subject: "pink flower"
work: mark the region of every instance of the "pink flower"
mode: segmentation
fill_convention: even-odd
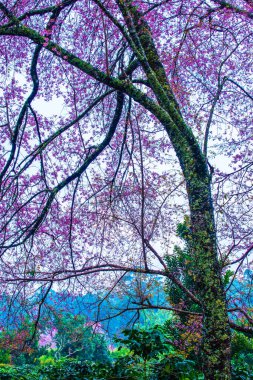
[[[57,348],[56,347],[56,343],[54,340],[54,336],[56,335],[57,331],[57,329],[56,328],[52,328],[52,330],[45,333],[41,333],[40,336],[38,344],[39,344],[39,347],[47,347],[53,349]]]
[[[116,349],[111,343],[109,346],[108,344],[108,349],[110,352],[114,352]]]
[[[85,323],[85,326],[90,327],[91,327],[94,333],[100,334],[104,334],[104,329],[103,331],[101,323],[97,322],[94,322],[90,321]]]

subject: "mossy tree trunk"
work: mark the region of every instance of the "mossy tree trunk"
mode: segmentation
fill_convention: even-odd
[[[216,235],[213,213],[210,185],[210,180],[207,167],[203,164],[203,169],[206,168],[202,172],[192,171],[190,177],[187,181],[187,187],[190,207],[191,219],[191,229],[189,246],[190,246],[194,269],[192,275],[195,291],[202,304],[203,318],[203,342],[202,349],[203,371],[206,379],[210,380],[215,379],[222,379],[227,380],[231,378],[230,357],[230,330],[227,311],[227,307],[220,266],[217,258]]]
[[[230,329],[229,324],[224,286],[222,280],[222,274],[218,259],[213,207],[211,193],[211,179],[206,158],[202,153],[199,145],[189,129],[185,129],[185,132],[176,134],[172,133],[170,128],[165,125],[179,160],[185,178],[190,211],[190,232],[188,237],[193,269],[190,274],[194,286],[195,294],[200,301],[203,315],[203,323],[202,356],[203,370],[206,380],[227,380],[231,379],[231,359],[230,355],[231,343]],[[185,124],[181,117],[181,125],[182,131]],[[180,124],[180,115],[177,119],[177,124]]]

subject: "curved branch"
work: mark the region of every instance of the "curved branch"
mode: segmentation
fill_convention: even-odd
[[[232,11],[236,13],[251,19],[253,19],[253,13],[245,10],[243,8],[237,7],[237,6],[230,3],[226,1],[220,0],[211,0],[215,3],[220,5],[221,9],[227,9]]]
[[[237,325],[237,324],[230,320],[229,323],[230,327],[234,330],[248,334],[252,337],[253,337],[253,327]]]
[[[50,191],[50,195],[39,217],[34,221],[23,231],[21,235],[16,238],[11,244],[6,246],[2,246],[4,249],[18,246],[26,241],[34,234],[41,224],[46,216],[56,196],[59,192],[61,190],[74,180],[80,177],[83,173],[89,166],[102,152],[109,144],[115,132],[121,116],[123,108],[124,101],[124,97],[123,93],[119,92],[117,94],[117,104],[115,112],[114,117],[107,133],[104,139],[93,151],[85,160],[83,164],[73,173],[66,178],[51,190]],[[27,233],[27,234],[20,243],[20,238]]]
[[[13,132],[11,141],[12,145],[10,155],[5,165],[5,166],[0,174],[0,186],[4,176],[11,164],[14,158],[16,150],[17,141],[19,134],[20,128],[23,122],[26,112],[37,93],[39,88],[39,81],[37,73],[37,69],[36,69],[39,56],[42,46],[38,45],[35,49],[32,61],[31,66],[30,72],[33,83],[33,87],[31,92],[24,104],[21,110],[15,127]]]
[[[253,101],[253,96],[249,94],[249,92],[245,90],[242,86],[235,81],[227,77],[226,77],[223,79],[232,83],[238,87],[243,93]]]

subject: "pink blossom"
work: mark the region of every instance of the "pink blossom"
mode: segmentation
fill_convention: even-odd
[[[56,343],[54,340],[54,338],[57,332],[57,329],[55,328],[50,329],[52,330],[40,334],[39,342],[39,346],[41,347],[45,347],[53,349],[57,348],[56,347]]]

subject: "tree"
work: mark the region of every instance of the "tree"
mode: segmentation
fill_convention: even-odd
[[[222,277],[225,266],[238,264],[234,277],[240,273],[252,250],[252,222],[250,201],[252,197],[252,152],[250,148],[252,133],[252,97],[250,93],[252,58],[250,52],[252,9],[251,1],[226,2],[222,1],[143,1],[80,1],[76,0],[50,1],[8,1],[0,1],[1,19],[0,31],[2,88],[1,99],[1,258],[1,280],[7,292],[15,294],[23,287],[23,297],[36,288],[42,288],[38,309],[38,319],[45,295],[54,283],[76,285],[80,290],[90,286],[115,288],[127,272],[136,272],[166,276],[202,309],[203,323],[202,361],[206,379],[230,379],[230,326],[252,334],[252,320],[246,309],[240,306],[228,309]],[[163,260],[164,254],[173,251],[176,226],[183,218],[187,214],[187,238],[192,268],[189,274],[194,289],[188,289]],[[58,97],[64,110],[56,116],[41,112],[42,104],[54,103]],[[229,316],[231,312],[244,314],[246,321],[244,326],[238,326]],[[232,166],[228,172],[214,160],[219,156]],[[111,273],[110,281],[104,281],[101,273]],[[143,299],[143,306],[151,306]],[[188,310],[175,310],[184,313]]]
[[[109,362],[109,357],[104,334],[98,329],[100,328],[93,323],[87,324],[85,318],[81,316],[66,315],[61,315],[56,318],[55,324],[57,332],[54,337],[56,347],[56,351],[55,355],[59,357],[61,356],[65,357],[76,358],[80,360],[90,360],[100,362]]]
[[[34,330],[33,321],[29,321],[28,319],[24,319],[19,327],[15,329],[14,327],[8,330],[2,329],[0,336],[0,342],[1,362],[10,364],[11,363],[18,365],[29,363],[33,363],[35,357],[38,352],[38,337],[37,335],[31,340],[32,335]]]

